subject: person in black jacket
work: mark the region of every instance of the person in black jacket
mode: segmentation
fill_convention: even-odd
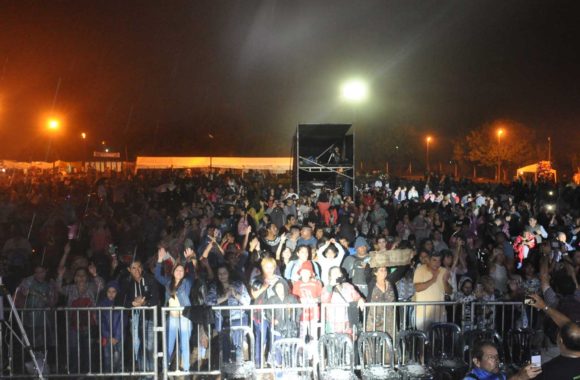
[[[153,371],[154,355],[154,314],[157,310],[141,309],[143,307],[160,306],[159,286],[156,280],[151,276],[144,273],[143,266],[139,260],[134,260],[130,266],[129,270],[131,277],[125,283],[123,289],[124,307],[135,308],[131,312],[130,318],[133,347],[133,356],[137,363],[137,368],[142,371]]]

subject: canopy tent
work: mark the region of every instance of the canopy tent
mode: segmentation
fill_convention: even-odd
[[[553,178],[554,182],[556,182],[557,175],[557,171],[551,168],[550,162],[546,161],[540,161],[539,163],[528,165],[517,169],[517,173],[518,177],[524,176],[527,174],[534,174],[534,179],[536,182],[538,178],[539,168],[550,168],[548,169],[543,169],[544,172],[548,172]]]
[[[226,169],[249,170],[268,170],[272,171],[283,172],[292,170],[292,157],[149,157],[139,156],[136,160],[136,170],[143,169],[158,169],[213,168]]]
[[[8,160],[0,160],[0,166],[4,168],[9,169],[27,170],[32,168],[43,169],[52,169],[59,161],[55,163],[51,162],[36,161],[28,162],[24,162]]]

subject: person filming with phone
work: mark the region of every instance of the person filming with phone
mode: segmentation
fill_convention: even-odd
[[[556,324],[560,330],[557,338],[557,342],[560,353],[560,355],[542,365],[542,375],[537,379],[560,379],[565,380],[580,379],[580,327],[563,314],[554,308],[547,306],[543,299],[537,295],[531,295],[529,304],[533,307],[539,310],[543,310]]]
[[[542,372],[542,368],[533,364],[529,364],[522,368],[514,374],[508,377],[506,373],[501,371],[500,366],[500,359],[497,347],[492,341],[481,341],[475,344],[472,353],[472,358],[473,368],[464,378],[464,380],[525,380],[537,378]]]

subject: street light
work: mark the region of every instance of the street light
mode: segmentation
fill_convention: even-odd
[[[501,136],[504,134],[504,130],[500,128],[497,132],[498,146],[498,155],[497,172],[497,176],[498,182],[501,182]]]
[[[60,121],[56,119],[49,119],[47,122],[47,128],[50,130],[55,130],[59,129],[60,125]]]
[[[45,161],[48,161],[49,157],[50,157],[52,144],[53,136],[60,127],[60,120],[59,120],[55,118],[51,118],[46,121],[46,127],[49,132],[49,139],[48,143],[45,157]]]
[[[431,136],[427,136],[426,139],[426,164],[428,174],[430,171],[430,167],[429,152],[430,144],[432,140],[432,138]]]
[[[340,92],[341,98],[346,101],[350,103],[360,103],[364,101],[368,98],[368,88],[367,84],[363,81],[359,79],[352,79],[345,82],[341,85]]]
[[[83,155],[83,162],[88,158],[87,149],[87,140],[86,142],[87,134],[84,132],[82,132],[81,135],[81,137],[83,141],[83,146],[84,150]],[[84,168],[84,163],[83,166]]]

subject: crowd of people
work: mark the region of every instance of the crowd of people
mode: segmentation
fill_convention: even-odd
[[[123,306],[136,309],[128,317],[121,311],[110,311],[100,319],[105,368],[118,369],[122,360],[120,345],[130,340],[135,356],[139,368],[153,370],[154,316],[141,307],[161,306],[184,307],[170,312],[168,319],[168,355],[179,352],[178,367],[186,371],[190,368],[190,339],[199,340],[203,357],[210,337],[192,325],[200,318],[212,324],[216,332],[234,326],[249,326],[251,317],[258,344],[272,334],[281,337],[298,336],[315,341],[320,333],[382,330],[394,335],[394,308],[368,308],[363,319],[353,310],[377,303],[407,301],[452,301],[462,304],[460,315],[443,306],[424,306],[413,309],[411,327],[426,331],[433,322],[459,321],[463,329],[496,328],[494,312],[472,313],[469,305],[476,302],[536,299],[573,321],[580,321],[580,189],[568,184],[554,185],[517,182],[509,184],[476,184],[433,175],[420,182],[375,175],[361,178],[353,196],[343,196],[339,188],[295,192],[288,177],[254,172],[242,176],[232,173],[192,173],[188,171],[152,171],[129,175],[113,174],[105,178],[93,173],[66,175],[16,173],[1,179],[0,210],[1,275],[19,308],[90,307]],[[321,309],[303,308],[299,318],[288,318],[291,313],[249,314],[240,308],[249,305],[285,305],[319,303],[342,306],[327,315],[320,330]],[[91,318],[77,315],[70,325],[69,347],[86,344]],[[524,312],[515,323],[519,327],[534,327],[556,342],[558,328],[547,318],[536,318],[533,326]],[[393,266],[383,259],[399,249],[412,252],[407,262]],[[221,310],[200,316],[207,306],[240,306],[239,310]],[[35,313],[29,313],[23,322],[29,328]],[[479,361],[487,351],[479,347]],[[88,364],[72,360],[70,366]]]

